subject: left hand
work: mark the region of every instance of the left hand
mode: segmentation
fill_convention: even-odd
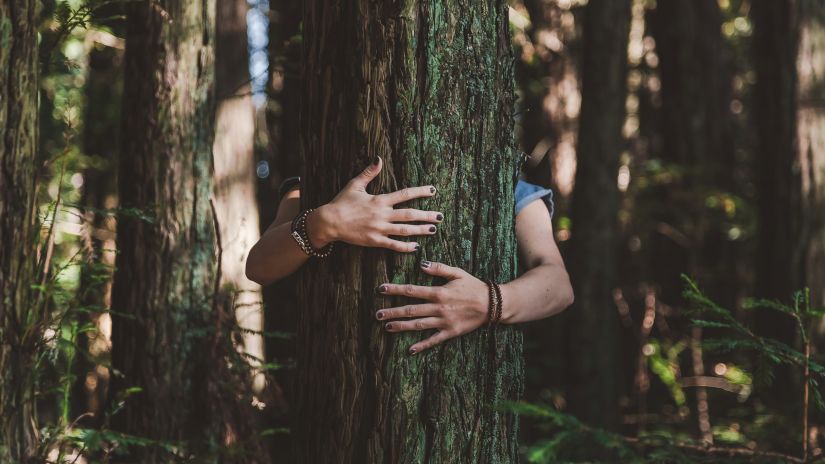
[[[410,354],[419,353],[447,340],[470,332],[487,323],[488,317],[489,296],[487,284],[461,269],[436,262],[422,261],[421,268],[427,274],[445,278],[449,281],[441,286],[422,286],[406,284],[401,285],[387,283],[378,285],[377,292],[384,295],[396,295],[425,300],[425,303],[382,309],[376,312],[376,319],[383,321],[391,321],[385,324],[385,329],[390,332],[417,331],[432,329],[439,330],[434,335],[411,346],[409,350]]]

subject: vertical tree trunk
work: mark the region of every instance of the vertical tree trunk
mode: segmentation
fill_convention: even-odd
[[[37,135],[38,70],[36,24],[36,2],[32,0],[0,0],[0,92],[0,347],[0,462],[34,462],[38,435],[35,408],[35,366],[45,318],[33,304],[31,286],[35,280],[34,252],[36,227],[35,204],[35,169]]]
[[[585,13],[583,34],[582,81],[582,105],[579,129],[576,178],[572,204],[571,273],[576,301],[568,319],[569,398],[572,411],[589,424],[611,428],[618,424],[618,360],[617,356],[618,316],[611,296],[616,277],[616,246],[618,199],[617,176],[619,155],[622,150],[622,129],[626,92],[626,64],[631,1],[590,0]]]
[[[119,194],[123,210],[118,219],[117,236],[118,252],[112,297],[113,321],[113,367],[119,372],[113,383],[116,402],[130,386],[142,390],[126,398],[124,410],[115,417],[115,426],[119,431],[179,445],[178,454],[208,454],[231,439],[221,435],[220,410],[213,412],[214,403],[208,400],[218,387],[210,384],[208,374],[219,368],[209,336],[216,331],[217,302],[215,296],[220,276],[217,264],[215,224],[209,198],[212,192],[212,170],[215,1],[192,2],[166,1],[127,3],[127,47],[125,55],[124,113],[119,174]],[[139,450],[132,456],[139,462],[167,462],[172,458],[160,447]]]
[[[799,41],[796,65],[798,80],[797,109],[797,152],[801,186],[800,196],[803,215],[800,226],[802,239],[801,264],[805,278],[805,285],[810,288],[813,307],[825,307],[825,63],[822,58],[825,53],[825,4],[812,0],[800,0],[798,5]],[[820,332],[825,332],[825,321],[820,328]]]
[[[330,259],[310,262],[304,270],[299,340],[298,409],[302,412],[294,433],[300,463],[517,462],[517,418],[491,407],[498,401],[518,399],[523,385],[520,332],[508,326],[491,335],[481,329],[421,355],[409,356],[406,348],[425,334],[387,335],[374,317],[375,309],[400,302],[377,297],[373,290],[380,281],[429,283],[418,270],[418,259],[436,260],[461,267],[479,277],[507,281],[515,275],[514,188],[517,160],[513,147],[513,66],[505,1],[477,0],[447,3],[425,0],[409,0],[393,4],[361,1],[315,0],[304,5],[304,98],[301,134],[306,166],[302,200],[305,208],[328,201],[376,155],[385,158],[385,170],[371,186],[372,192],[385,192],[408,186],[433,184],[439,191],[432,200],[413,202],[416,207],[444,211],[446,218],[436,238],[421,240],[422,250],[414,255],[399,256],[379,250],[342,246]]]
[[[109,361],[111,319],[107,310],[110,305],[111,277],[114,266],[114,218],[105,212],[116,205],[116,174],[119,133],[116,115],[121,113],[122,83],[121,67],[123,51],[100,44],[93,44],[89,53],[85,108],[83,146],[85,154],[93,160],[83,172],[84,180],[80,203],[84,206],[83,260],[78,291],[78,300],[84,311],[78,314],[78,326],[93,324],[97,329],[78,334],[79,351],[73,370],[77,374],[72,394],[72,417],[76,418],[86,413],[93,414],[80,422],[84,424],[100,425],[110,374],[108,367]]]
[[[247,0],[223,1],[219,5],[217,13],[216,72],[216,92],[218,96],[214,149],[215,207],[220,228],[221,248],[221,287],[227,292],[231,306],[227,309],[237,314],[227,314],[230,321],[236,318],[239,326],[244,329],[242,351],[258,359],[264,359],[263,337],[260,333],[263,329],[263,312],[260,286],[248,280],[244,271],[247,252],[260,236],[256,191],[254,148],[253,144],[255,116],[250,92],[246,24]],[[263,375],[257,374],[254,387],[259,391],[263,388]]]
[[[799,192],[798,164],[795,146],[796,130],[796,63],[797,39],[794,5],[788,1],[754,0],[751,15],[754,25],[753,48],[756,77],[753,98],[757,138],[756,166],[757,214],[756,292],[760,297],[788,301],[793,291],[802,286],[803,278],[798,249],[801,241],[799,222],[801,214]],[[793,321],[772,311],[764,310],[756,313],[757,331],[793,343],[795,329]]]

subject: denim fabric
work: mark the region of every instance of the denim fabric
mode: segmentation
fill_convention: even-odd
[[[535,200],[541,199],[547,207],[551,217],[552,218],[554,211],[553,194],[552,190],[543,188],[543,187],[520,180],[519,180],[516,187],[515,193],[516,205],[516,216],[522,209]]]

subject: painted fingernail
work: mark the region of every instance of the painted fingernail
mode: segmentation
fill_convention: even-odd
[[[432,233],[436,232],[436,228],[435,226],[431,226],[429,229],[430,232]]]
[[[427,260],[422,260],[420,264],[422,268],[429,268],[431,264],[431,262]]]
[[[430,187],[430,190],[431,194],[435,194],[436,190],[435,187]]]
[[[385,324],[385,329],[388,330],[392,330],[392,323],[389,323]]]
[[[377,155],[374,159],[372,164],[376,166],[378,165],[380,161],[380,157],[378,156]]]
[[[439,213],[436,217],[437,221],[442,221],[443,219],[443,214]]]
[[[418,244],[416,244],[414,249],[415,251],[419,251],[420,249],[420,245]]]
[[[376,287],[376,292],[378,293],[382,293],[386,292],[387,288],[387,286],[383,284],[380,285]]]
[[[417,352],[418,351],[414,348],[410,348],[409,351],[409,352],[411,355],[415,355]]]
[[[383,319],[385,314],[384,313],[383,311],[380,311],[376,313],[376,314],[377,319]]]

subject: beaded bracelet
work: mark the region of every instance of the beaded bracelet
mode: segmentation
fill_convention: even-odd
[[[309,238],[307,227],[307,217],[314,210],[311,208],[302,212],[293,219],[291,228],[292,236],[304,253],[311,257],[322,258],[328,257],[332,252],[334,248],[335,242],[332,242],[319,250],[313,247]]]
[[[489,302],[488,311],[488,328],[495,328],[500,321],[503,307],[503,301],[500,289],[498,284],[490,280],[486,280],[488,287]]]

